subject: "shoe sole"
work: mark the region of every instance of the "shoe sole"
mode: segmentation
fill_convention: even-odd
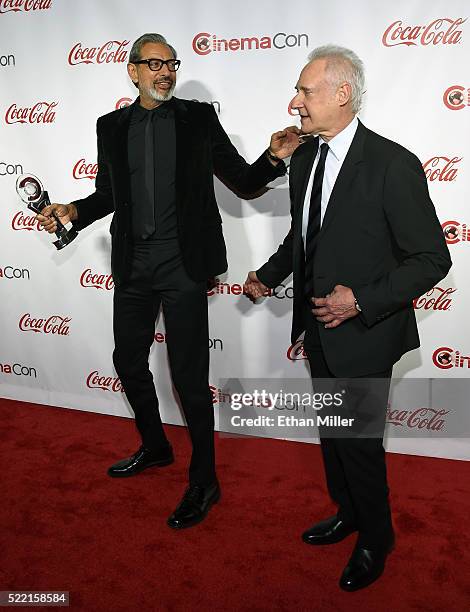
[[[183,525],[174,525],[167,521],[167,525],[171,528],[175,530],[180,530],[192,527],[198,524],[203,521],[206,517],[212,506],[219,502],[220,498],[221,498],[221,494],[220,489],[215,497],[210,501],[206,511],[202,516],[197,519]]]
[[[108,476],[115,478],[126,478],[135,476],[139,474],[149,468],[154,467],[164,467],[174,463],[174,458],[171,458],[150,463],[145,466],[138,469],[130,473],[112,473],[109,469],[107,472]]]

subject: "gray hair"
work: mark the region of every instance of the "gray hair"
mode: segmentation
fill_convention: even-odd
[[[148,43],[152,43],[163,44],[169,47],[175,59],[177,58],[177,53],[175,49],[168,43],[164,36],[160,34],[156,33],[146,33],[141,36],[134,42],[130,52],[129,59],[129,63],[132,63],[141,59],[141,50],[144,44]]]
[[[319,59],[327,59],[326,70],[327,76],[329,81],[332,86],[338,86],[343,82],[348,82],[351,87],[351,107],[354,114],[358,113],[361,107],[362,96],[364,91],[365,80],[363,63],[357,55],[352,50],[342,47],[334,45],[324,45],[313,50],[308,56],[309,62]]]

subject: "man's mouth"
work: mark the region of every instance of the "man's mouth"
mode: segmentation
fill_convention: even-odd
[[[157,87],[161,89],[167,90],[171,89],[172,85],[172,82],[170,81],[165,80],[163,81],[157,81],[153,84]]]

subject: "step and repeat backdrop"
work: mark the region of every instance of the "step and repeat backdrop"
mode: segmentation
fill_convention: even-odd
[[[393,370],[397,381],[416,379],[426,382],[427,393],[412,401],[413,394],[392,394],[388,415],[388,450],[464,459],[470,458],[470,441],[464,427],[455,427],[470,374],[470,344],[468,271],[470,264],[470,214],[468,204],[470,168],[470,76],[468,68],[470,25],[468,0],[401,0],[373,5],[367,0],[347,1],[277,0],[183,0],[163,8],[149,0],[0,0],[0,295],[1,301],[0,392],[3,397],[116,415],[132,416],[111,361],[113,280],[110,274],[110,216],[86,229],[63,251],[54,249],[50,235],[42,231],[15,191],[16,177],[28,171],[40,177],[54,202],[68,202],[92,192],[97,169],[95,125],[99,116],[133,102],[137,92],[127,76],[126,66],[132,42],[144,32],[161,32],[177,50],[181,61],[176,96],[213,104],[221,122],[242,155],[251,162],[267,147],[271,133],[298,121],[288,110],[296,82],[310,50],[330,42],[352,48],[365,62],[367,89],[360,117],[365,125],[412,150],[421,160],[454,264],[449,276],[414,302],[421,335],[421,348],[403,357]],[[210,320],[211,383],[217,421],[222,429],[231,406],[231,391],[240,391],[243,379],[309,379],[301,343],[289,345],[293,287],[290,278],[254,305],[243,294],[242,286],[248,270],[258,268],[277,247],[289,228],[288,178],[278,179],[261,198],[245,201],[214,179],[228,248],[229,270],[208,293]],[[165,422],[183,423],[168,371],[164,320],[158,318],[150,361],[158,387]],[[441,384],[438,403],[432,391],[437,380]]]

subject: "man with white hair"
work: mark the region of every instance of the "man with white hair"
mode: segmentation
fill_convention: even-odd
[[[425,175],[418,157],[401,146],[367,129],[357,118],[364,87],[363,64],[353,51],[329,45],[314,50],[299,77],[291,106],[298,111],[306,142],[295,150],[290,164],[291,228],[279,249],[260,270],[249,272],[244,291],[256,298],[275,287],[293,272],[294,296],[292,342],[305,330],[304,344],[315,388],[321,388],[325,379],[346,378],[347,402],[357,416],[364,407],[380,424],[374,435],[354,436],[346,430],[329,434],[327,426],[320,429],[321,445],[329,493],[338,506],[337,515],[316,524],[302,535],[303,540],[311,545],[333,544],[357,531],[358,537],[353,553],[340,579],[340,587],[351,592],[369,585],[382,574],[387,556],[394,544],[383,443],[383,425],[393,364],[406,352],[420,346],[412,300],[430,289],[447,274],[452,262],[428,191]],[[362,404],[356,403],[361,384]]]

